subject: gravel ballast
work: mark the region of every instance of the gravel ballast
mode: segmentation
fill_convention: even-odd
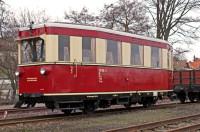
[[[25,131],[33,131],[50,132],[48,131],[55,132],[79,132],[77,131],[86,132],[92,132],[101,131],[114,128],[125,127],[132,125],[136,125],[155,121],[164,120],[177,117],[200,113],[200,104],[198,103],[195,103],[191,104],[183,105],[177,104],[177,106],[172,108],[170,108],[149,110],[133,110],[116,114],[111,114],[109,115],[107,114],[99,116],[92,116],[90,115],[82,117],[84,118],[65,119],[57,121],[42,122],[30,124],[22,124],[6,127],[0,127],[0,131],[8,132]]]

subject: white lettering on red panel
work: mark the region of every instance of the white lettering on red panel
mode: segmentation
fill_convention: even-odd
[[[103,83],[103,73],[107,72],[106,71],[105,69],[99,69],[98,72],[98,77],[99,83]]]

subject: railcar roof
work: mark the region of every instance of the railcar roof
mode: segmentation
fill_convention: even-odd
[[[33,25],[32,29],[35,29],[45,27],[51,27],[68,28],[79,29],[86,30],[90,30],[103,32],[119,35],[131,37],[142,39],[153,41],[169,44],[169,42],[167,41],[155,38],[147,37],[143,36],[130,33],[119,31],[114,30],[105,28],[92,26],[84,25],[73,24],[65,23],[59,23],[53,22],[55,23],[51,23],[37,24]],[[19,31],[23,31],[30,30],[30,28],[28,27],[23,27],[19,29]]]

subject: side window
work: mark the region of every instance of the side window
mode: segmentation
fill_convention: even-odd
[[[131,64],[134,65],[143,65],[143,59],[144,61],[143,56],[143,46],[139,45],[132,44],[131,47]]]
[[[161,49],[156,47],[151,47],[151,66],[154,67],[161,67]]]
[[[96,59],[95,52],[96,46],[95,42],[96,43],[94,38],[87,37],[83,37],[82,40],[82,61],[86,63],[94,63]]]
[[[107,44],[106,57],[106,64],[121,64],[121,42],[119,42],[111,40],[107,40]]]
[[[68,36],[59,36],[58,39],[59,42],[58,43],[59,46],[58,47],[59,61],[69,61],[70,59],[70,37]]]

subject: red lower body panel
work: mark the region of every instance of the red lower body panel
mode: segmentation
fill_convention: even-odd
[[[19,66],[20,73],[19,80],[19,93],[39,93],[43,94],[52,93],[72,93],[105,92],[116,92],[139,91],[153,91],[170,90],[172,89],[171,78],[172,77],[171,72],[167,70],[157,69],[138,68],[128,67],[120,67],[85,65],[77,65],[79,66],[74,65],[54,64],[48,64],[50,65],[27,66]],[[40,68],[46,69],[47,73],[44,75],[40,75]]]

